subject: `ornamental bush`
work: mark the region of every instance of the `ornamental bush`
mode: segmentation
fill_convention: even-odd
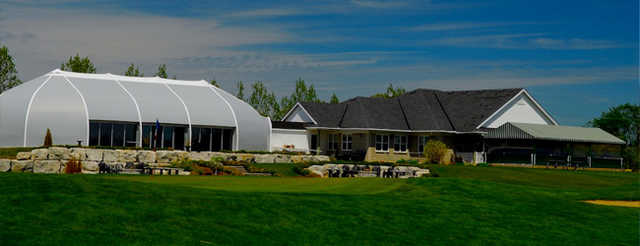
[[[444,162],[444,158],[446,154],[448,149],[446,145],[441,141],[437,140],[429,140],[426,144],[424,148],[424,152],[425,158],[429,163],[434,163],[443,164]]]

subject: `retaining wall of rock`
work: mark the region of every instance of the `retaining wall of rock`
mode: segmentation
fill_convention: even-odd
[[[102,161],[109,165],[124,165],[127,163],[143,163],[153,166],[169,166],[173,162],[187,159],[196,160],[210,160],[215,157],[220,157],[226,160],[244,161],[252,163],[287,163],[320,162],[329,161],[329,157],[321,155],[300,155],[233,153],[213,152],[158,151],[157,152],[146,150],[114,150],[79,148],[52,147],[48,148],[36,149],[30,152],[22,152],[18,153],[15,160],[0,159],[0,172],[24,172],[47,173],[62,173],[68,160],[73,159],[82,161],[82,172],[92,174],[98,172],[98,164]]]

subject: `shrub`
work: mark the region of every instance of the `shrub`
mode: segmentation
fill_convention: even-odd
[[[49,128],[47,128],[46,134],[44,140],[43,146],[46,147],[50,147],[54,144],[53,143],[51,132]]]
[[[192,168],[191,174],[194,175],[204,175],[209,176],[213,175],[213,172],[211,168],[199,166],[197,165],[193,165]]]
[[[428,162],[441,164],[444,163],[444,158],[446,154],[448,149],[446,145],[442,142],[438,140],[429,140],[426,144],[424,148],[424,152],[425,158]]]
[[[231,167],[224,166],[223,169],[225,175],[239,176],[243,176],[244,174],[239,170],[235,168]]]
[[[488,167],[489,166],[488,163],[484,162],[480,163],[476,163],[478,164],[475,166],[482,167]]]
[[[81,161],[74,159],[72,159],[68,161],[65,166],[64,173],[69,174],[81,173],[82,169],[82,166]]]
[[[307,169],[306,168],[310,166],[309,164],[305,163],[297,163],[299,164],[294,164],[292,168],[295,173],[300,175],[302,176],[306,176],[310,175],[310,171]]]

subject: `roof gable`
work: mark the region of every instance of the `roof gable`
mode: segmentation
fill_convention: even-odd
[[[516,88],[512,89],[501,89],[485,90],[463,91],[437,91],[436,94],[451,122],[455,130],[463,132],[468,131],[473,131],[485,120],[521,91],[521,88]]]

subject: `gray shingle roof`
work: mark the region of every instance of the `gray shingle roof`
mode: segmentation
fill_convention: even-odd
[[[495,129],[488,130],[487,138],[506,139],[526,139],[549,140],[576,142],[596,143],[617,144],[625,144],[626,142],[599,128],[581,127],[534,124],[509,122]]]
[[[301,102],[300,103],[317,123],[316,127],[345,128],[362,128],[408,130],[434,130],[467,132],[476,130],[477,126],[523,89],[517,88],[515,89],[477,90],[469,91],[444,91],[424,89],[415,90],[395,98],[384,99],[380,98],[357,97],[338,104]]]

